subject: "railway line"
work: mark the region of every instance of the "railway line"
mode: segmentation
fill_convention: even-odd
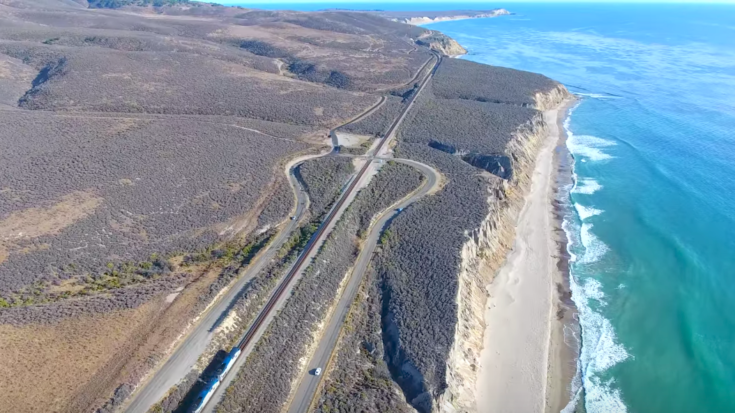
[[[435,54],[435,65],[426,75],[406,106],[381,139],[360,170],[343,192],[338,200],[294,264],[272,294],[263,308],[238,344],[231,350],[230,355],[235,355],[228,359],[227,365],[222,367],[223,372],[212,379],[203,390],[190,410],[196,413],[213,411],[214,407],[221,398],[223,392],[231,383],[233,376],[244,363],[253,345],[262,334],[279,307],[283,305],[287,296],[285,292],[292,288],[294,281],[309,262],[317,247],[328,233],[347,205],[354,198],[355,190],[361,183],[371,169],[376,158],[380,157],[414,104],[417,98],[433,76],[444,58]],[[382,104],[382,99],[377,105]]]
[[[213,332],[220,321],[245,287],[272,259],[291,234],[297,229],[299,222],[306,210],[308,201],[305,193],[293,173],[293,169],[299,164],[307,160],[330,155],[335,153],[333,146],[332,151],[302,157],[291,161],[285,167],[289,181],[296,198],[296,205],[292,215],[294,219],[286,221],[285,226],[278,233],[275,238],[263,252],[257,255],[237,281],[202,315],[199,321],[186,336],[176,347],[169,358],[134,392],[130,399],[120,411],[128,413],[145,413],[156,403],[160,401],[171,388],[190,371],[201,355],[206,349],[213,336]],[[371,113],[383,104],[385,100],[381,99],[372,107],[365,112]],[[354,118],[347,123],[355,122]]]

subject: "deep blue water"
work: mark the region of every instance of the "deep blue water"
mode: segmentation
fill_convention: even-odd
[[[633,412],[648,413],[735,412],[735,5],[496,4],[518,14],[500,18],[443,22],[427,26],[452,36],[470,51],[465,59],[542,73],[562,82],[583,98],[567,122],[569,148],[575,158],[576,185],[570,191],[571,209],[564,226],[570,238],[573,297],[579,309],[582,328],[581,382],[574,392],[588,412]],[[395,10],[483,8],[483,4],[424,4],[376,3],[352,7]],[[309,10],[351,6],[330,4],[269,5],[264,7]]]

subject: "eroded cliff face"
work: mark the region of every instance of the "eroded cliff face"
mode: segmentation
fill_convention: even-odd
[[[439,15],[433,16],[418,16],[392,19],[395,21],[413,25],[418,25],[437,22],[445,21],[469,19],[480,18],[489,18],[511,14],[508,10],[502,9],[496,9],[486,12],[474,12],[460,13],[443,16]]]
[[[558,106],[563,101],[571,96],[567,89],[563,85],[559,84],[557,87],[547,92],[540,92],[535,94],[534,99],[536,103],[535,106],[536,110],[544,111],[552,109]]]
[[[436,31],[430,31],[422,35],[416,40],[416,44],[428,47],[433,50],[448,56],[456,56],[466,54],[467,50],[456,41],[450,37],[443,34],[443,33]]]
[[[520,127],[506,150],[506,154],[512,161],[513,175],[509,181],[488,174],[488,213],[479,228],[467,234],[467,239],[461,251],[462,262],[458,276],[459,286],[457,295],[458,319],[455,329],[455,339],[447,361],[447,389],[436,401],[435,412],[476,412],[475,393],[480,354],[483,346],[483,337],[485,328],[484,315],[488,297],[485,286],[489,284],[505,261],[506,257],[514,242],[516,221],[524,203],[524,198],[530,187],[536,156],[544,140],[548,135],[547,125],[543,120],[543,116],[540,112],[532,121]],[[570,96],[566,88],[561,85],[548,92],[535,94],[536,106],[540,111],[555,108]]]

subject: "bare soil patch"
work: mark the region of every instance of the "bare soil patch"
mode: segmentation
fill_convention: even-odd
[[[0,359],[0,386],[3,390],[3,401],[0,405],[0,412],[6,413],[65,411],[71,395],[86,383],[122,349],[131,341],[140,340],[134,332],[156,313],[160,305],[156,302],[151,302],[136,309],[73,319],[66,319],[55,325],[33,325],[18,327],[0,324],[0,351],[3,355]]]
[[[34,238],[45,235],[57,234],[66,227],[87,216],[101,204],[102,198],[89,191],[75,191],[62,197],[60,201],[49,207],[41,207],[29,208],[11,213],[10,216],[0,221],[0,236],[3,241],[15,238]]]

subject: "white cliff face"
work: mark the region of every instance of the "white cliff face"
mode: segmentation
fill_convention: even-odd
[[[510,12],[504,9],[498,9],[483,13],[482,13],[447,16],[439,16],[435,17],[419,16],[414,17],[393,19],[394,21],[414,25],[418,25],[439,22],[444,21],[481,18],[490,18],[510,14]]]
[[[488,213],[479,228],[467,234],[467,239],[461,252],[462,262],[458,276],[459,284],[457,297],[458,319],[455,330],[455,339],[447,361],[447,388],[435,404],[435,411],[445,413],[476,413],[475,396],[477,374],[485,327],[484,315],[488,297],[485,286],[489,284],[502,265],[514,242],[516,221],[524,203],[524,198],[530,187],[536,156],[548,131],[541,112],[533,121],[520,127],[505,152],[513,161],[513,178],[507,181],[493,176],[488,178]],[[536,94],[536,106],[540,111],[558,106],[570,94],[560,85],[552,91]]]
[[[435,31],[429,31],[417,39],[416,43],[427,47],[442,54],[449,56],[456,56],[466,54],[468,51],[452,38],[443,34],[443,33]]]
[[[534,99],[536,102],[535,107],[537,110],[544,111],[557,107],[560,103],[571,95],[563,85],[559,84],[557,87],[548,92],[540,92],[535,94]]]

